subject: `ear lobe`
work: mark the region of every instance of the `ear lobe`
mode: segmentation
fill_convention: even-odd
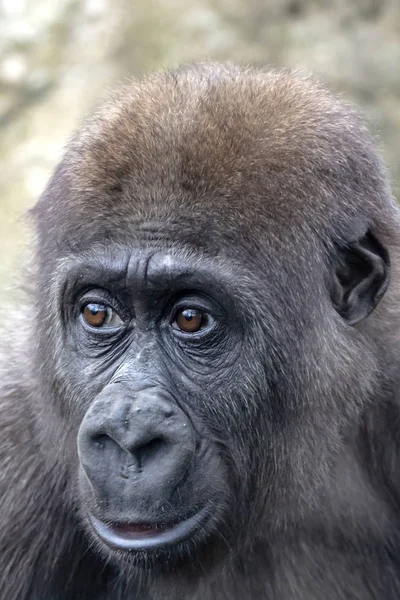
[[[390,279],[390,258],[387,250],[369,230],[363,238],[353,243],[341,252],[338,263],[334,269],[331,297],[334,306],[337,311],[346,321],[350,326],[358,323],[367,317],[375,308],[385,293]]]

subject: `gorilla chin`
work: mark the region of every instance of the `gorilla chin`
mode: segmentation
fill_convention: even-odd
[[[195,535],[197,531],[204,528],[210,516],[211,510],[211,506],[208,504],[199,511],[185,519],[169,523],[106,523],[98,519],[93,514],[88,514],[89,521],[94,532],[100,540],[113,550],[126,551],[130,553],[168,550]]]

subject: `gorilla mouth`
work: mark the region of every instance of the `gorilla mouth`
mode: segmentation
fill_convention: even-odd
[[[134,551],[158,549],[164,547],[174,545],[188,537],[201,527],[207,519],[210,511],[209,506],[205,506],[203,509],[188,518],[181,521],[169,524],[144,523],[142,524],[137,523],[107,524],[93,516],[89,514],[89,520],[96,535],[105,543],[113,549]]]

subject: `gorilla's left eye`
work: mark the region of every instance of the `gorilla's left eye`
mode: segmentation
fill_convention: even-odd
[[[108,305],[90,302],[82,307],[81,315],[85,323],[91,327],[97,328],[116,327],[121,325],[122,321],[117,312],[115,311]]]
[[[207,312],[192,308],[182,308],[176,314],[173,323],[174,327],[185,333],[196,333],[201,330],[209,328],[213,324],[214,320]]]

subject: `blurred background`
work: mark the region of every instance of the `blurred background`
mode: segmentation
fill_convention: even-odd
[[[23,259],[29,240],[24,212],[41,193],[52,169],[61,156],[63,145],[85,115],[89,114],[119,83],[152,70],[209,58],[247,63],[294,66],[316,73],[330,88],[362,107],[375,134],[379,136],[383,154],[390,170],[397,198],[400,178],[400,0],[0,0],[0,301],[12,294],[13,275]]]

